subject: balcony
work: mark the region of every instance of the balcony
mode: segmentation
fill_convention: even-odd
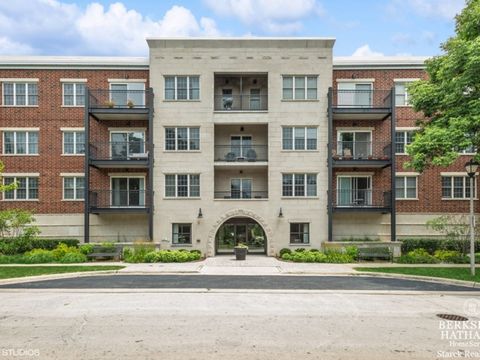
[[[147,213],[150,211],[150,192],[146,190],[89,190],[90,210],[91,213]]]
[[[264,191],[234,190],[229,191],[214,191],[214,199],[233,200],[251,200],[268,199],[268,191]]]
[[[90,165],[99,168],[147,168],[149,165],[150,155],[148,143],[141,141],[120,142],[95,142],[89,144],[90,154],[89,159]]]
[[[230,145],[214,145],[214,160],[217,164],[215,165],[226,165],[224,166],[233,165],[257,165],[265,166],[268,160],[268,145],[250,145],[232,144]]]
[[[392,144],[388,142],[356,141],[338,141],[336,152],[334,149],[332,154],[333,160],[333,168],[352,167],[384,168],[391,165]]]
[[[331,98],[333,117],[334,120],[384,120],[390,116],[392,111],[392,90],[335,90],[331,89],[329,93]]]
[[[338,189],[334,191],[333,202],[333,212],[355,212],[359,211],[364,212],[375,212],[388,213],[391,208],[391,191],[364,189]]]
[[[148,90],[88,90],[89,106],[89,111],[92,116],[98,120],[148,120],[152,101],[152,93]]]
[[[262,95],[241,94],[237,95],[214,95],[214,110],[217,111],[229,112],[242,111],[249,111],[253,112],[258,111],[268,111],[268,95]]]

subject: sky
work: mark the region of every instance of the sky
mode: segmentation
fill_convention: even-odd
[[[118,1],[102,0],[0,0],[0,55],[78,55],[101,56],[147,56],[148,50],[145,37],[223,37],[274,36],[292,37],[311,36],[336,38],[334,56],[430,56],[442,53],[438,45],[454,34],[454,17],[464,6],[464,0],[122,0]]]

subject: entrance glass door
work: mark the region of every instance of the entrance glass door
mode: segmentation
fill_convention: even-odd
[[[144,178],[117,178],[113,177],[111,181],[112,181],[112,191],[111,202],[112,206],[119,207],[141,207],[145,206]]]
[[[145,153],[144,141],[145,143],[145,134],[142,132],[111,132],[111,158],[114,160],[127,160],[132,154]]]
[[[233,253],[233,247],[241,243],[247,245],[249,249],[249,253],[265,253],[266,238],[262,227],[257,223],[250,219],[244,218],[240,218],[236,219],[234,218],[223,224],[219,229],[216,235],[216,252],[219,254],[229,254]]]
[[[245,158],[252,145],[252,137],[250,136],[231,136],[231,152],[236,155],[234,156],[238,159],[239,158]]]
[[[354,159],[365,159],[372,154],[371,141],[371,132],[360,132],[356,131],[354,132],[341,132],[339,135],[338,148],[337,150],[339,155],[344,156],[353,156]]]
[[[349,207],[356,206],[370,206],[372,203],[371,178],[366,176],[362,177],[349,177],[343,176],[337,178],[338,189],[337,190],[337,202],[338,206],[345,206]]]

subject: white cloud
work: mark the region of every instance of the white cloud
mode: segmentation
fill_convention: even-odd
[[[384,54],[380,52],[373,51],[368,44],[366,44],[356,49],[352,55],[352,57],[380,57],[384,56]]]
[[[90,3],[83,9],[76,5],[66,4],[58,0],[18,0],[9,2],[0,2],[0,34],[5,37],[4,46],[0,46],[0,53],[5,54],[12,46],[7,44],[20,44],[17,54],[28,53],[118,55],[147,55],[146,37],[161,36],[219,36],[219,31],[214,20],[209,18],[203,18],[197,19],[189,9],[181,6],[174,6],[167,11],[161,19],[156,20],[148,18],[135,10],[129,9],[121,2],[114,3],[107,7],[95,2]]]
[[[29,45],[20,43],[13,41],[12,41],[8,38],[4,36],[0,38],[0,54],[7,55],[25,55],[32,54],[33,50]]]
[[[214,11],[218,15],[238,18],[241,22],[250,26],[255,26],[269,33],[294,33],[300,31],[303,27],[301,20],[312,15],[321,16],[325,14],[324,8],[315,0],[225,0],[221,1],[215,0],[204,0],[205,4]]]
[[[392,0],[389,6],[390,13],[397,14],[406,8],[411,10],[417,14],[424,17],[434,17],[449,20],[453,19],[455,15],[461,11],[465,5],[465,0]]]

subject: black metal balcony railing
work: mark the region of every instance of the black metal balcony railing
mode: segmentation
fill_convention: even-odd
[[[390,90],[333,90],[333,108],[349,108],[354,109],[358,108],[369,109],[388,109],[392,107],[392,99]]]
[[[267,199],[268,197],[268,192],[266,191],[246,191],[233,190],[229,191],[215,191],[214,196],[215,199],[227,199],[238,200],[259,199]]]
[[[120,142],[116,141],[117,142],[94,142],[89,144],[90,152],[90,160],[104,160],[121,161],[148,160],[149,156],[148,143],[141,141]]]
[[[116,109],[145,109],[150,106],[151,98],[151,92],[148,90],[107,90],[102,89],[98,90],[89,90],[89,108]]]
[[[214,158],[215,161],[238,162],[249,162],[268,161],[268,145],[215,145]]]
[[[268,110],[268,95],[252,95],[214,95],[214,111],[264,111]]]
[[[336,189],[334,196],[334,207],[357,208],[389,208],[391,205],[391,191],[377,190],[362,189],[352,190]]]
[[[150,193],[146,190],[91,190],[89,193],[90,204],[91,208],[105,209],[126,208],[148,208],[150,205]]]
[[[389,142],[356,141],[355,141],[337,141],[336,151],[334,150],[332,155],[335,160],[389,160],[391,157],[391,148],[392,144]]]

